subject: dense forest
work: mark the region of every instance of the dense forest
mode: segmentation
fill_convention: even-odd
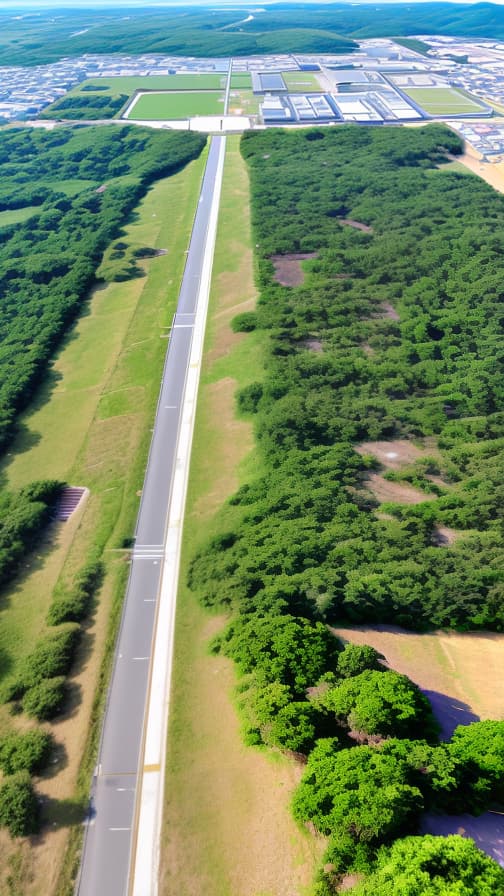
[[[503,630],[502,448],[504,443],[504,395],[502,363],[503,198],[478,179],[452,170],[448,161],[463,150],[458,136],[438,125],[420,129],[378,129],[347,126],[323,130],[249,132],[242,138],[242,153],[250,168],[253,224],[260,296],[256,310],[237,315],[234,330],[260,333],[266,358],[263,378],[237,393],[238,409],[255,421],[258,471],[239,488],[222,517],[221,532],[200,550],[190,565],[189,583],[205,606],[229,611],[231,620],[211,648],[235,660],[239,676],[237,696],[246,742],[282,749],[308,762],[293,801],[294,817],[328,837],[328,848],[315,885],[315,896],[332,895],[347,872],[361,875],[356,894],[389,893],[404,881],[404,896],[474,896],[504,891],[504,871],[462,838],[416,837],[422,811],[477,813],[503,804],[502,773],[503,722],[482,722],[457,728],[449,742],[441,744],[429,701],[410,680],[388,669],[372,647],[345,646],[331,634],[330,623],[392,623],[423,631],[437,627]],[[402,450],[408,458],[388,469],[380,460]],[[377,485],[395,488],[395,500],[384,500]]]
[[[350,52],[357,47],[353,39],[430,33],[499,39],[504,38],[504,12],[500,6],[488,3],[468,4],[427,2],[413,7],[403,4],[282,4],[256,11],[246,23],[236,10],[172,7],[168,10],[149,8],[61,10],[56,18],[48,11],[29,12],[17,19],[12,10],[0,13],[0,65],[33,65],[54,61],[64,56],[76,56],[86,53],[160,53],[197,56],[239,56],[268,53],[331,53]]]
[[[96,120],[112,118],[118,113],[128,100],[128,95],[122,94],[114,96],[102,96],[93,94],[89,96],[83,95],[62,97],[41,113],[38,117],[49,119],[88,120]]]

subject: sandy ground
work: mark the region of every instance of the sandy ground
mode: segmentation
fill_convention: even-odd
[[[495,189],[500,192],[504,192],[504,163],[492,163],[486,162],[467,152],[462,155],[456,157],[457,161],[462,163],[471,171],[479,176]]]
[[[359,222],[353,219],[339,218],[338,220],[340,224],[350,226],[363,232],[370,233],[374,232],[372,227],[361,222]]]

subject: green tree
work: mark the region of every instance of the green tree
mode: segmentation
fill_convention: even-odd
[[[38,828],[38,803],[28,772],[19,772],[11,777],[6,778],[0,788],[0,825],[6,828],[13,837],[25,836],[36,832]]]
[[[349,729],[371,735],[406,737],[435,737],[437,730],[430,703],[417,686],[405,676],[392,671],[380,671],[366,670],[358,675],[343,681],[327,692],[322,699],[323,705],[334,714],[338,720],[345,723]]]
[[[366,881],[355,889],[355,896],[392,896],[396,894],[403,896],[495,896],[504,892],[504,869],[477,848],[473,841],[456,835],[441,837],[427,835],[422,837],[409,837],[398,841],[389,848],[385,848],[379,853],[376,871],[370,875]]]

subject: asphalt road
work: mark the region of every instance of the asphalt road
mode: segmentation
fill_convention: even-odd
[[[150,663],[160,584],[165,536],[183,394],[189,361],[195,312],[221,138],[215,136],[211,143],[166,359],[138,519],[129,581],[126,594],[103,727],[98,763],[92,786],[90,806],[80,873],[76,891],[81,896],[126,896],[127,892],[134,827],[139,764],[141,760]]]

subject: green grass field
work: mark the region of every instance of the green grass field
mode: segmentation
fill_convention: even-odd
[[[124,94],[132,94],[137,90],[217,90],[224,89],[226,82],[226,74],[197,73],[193,74],[118,77],[104,78],[96,78],[82,82],[68,94],[91,94],[95,92],[106,96],[109,91],[115,95]],[[97,91],[92,91],[90,87],[97,87]],[[103,87],[107,87],[107,91],[103,91]],[[244,86],[250,86],[249,82]]]
[[[455,88],[413,88],[409,87],[406,89],[403,88],[403,92],[413,100],[423,109],[429,114],[433,115],[474,113],[482,110],[481,105],[475,100],[471,99]]]
[[[0,228],[19,223],[21,223],[31,217],[32,215],[41,213],[40,207],[36,206],[31,207],[27,206],[22,208],[9,210],[0,211]]]
[[[204,92],[156,93],[142,94],[129,112],[127,117],[136,120],[164,120],[181,119],[198,115],[218,115],[224,113],[224,93],[208,91]]]
[[[11,588],[0,596],[0,655],[10,661],[3,675],[15,673],[16,664],[32,649],[42,630],[56,580],[68,582],[92,550],[104,550],[107,573],[97,611],[85,639],[90,652],[74,680],[81,693],[80,703],[55,728],[56,739],[66,747],[66,761],[60,775],[54,770],[38,787],[48,800],[48,817],[59,808],[61,820],[61,801],[75,798],[78,768],[89,737],[95,735],[93,700],[103,657],[110,657],[110,644],[107,640],[111,618],[117,620],[128,569],[124,550],[117,550],[133,532],[167,343],[166,334],[174,311],[206,154],[178,174],[155,184],[137,208],[133,222],[125,227],[124,239],[132,245],[168,249],[167,254],[141,263],[146,276],[96,289],[54,361],[53,368],[20,421],[20,433],[2,463],[1,472],[7,487],[19,487],[36,478],[56,477],[89,487],[90,495],[83,511],[67,523],[55,526]],[[28,896],[41,896],[64,857],[70,868],[73,854],[68,845],[69,831],[56,829],[28,849],[0,841],[0,893],[8,893],[9,856],[20,855],[18,892]],[[87,760],[81,770],[79,798],[87,793],[94,757],[88,749]],[[0,734],[14,723],[6,708],[0,705]],[[98,691],[101,700],[106,692],[106,680]],[[70,832],[71,839],[79,835],[79,824]],[[62,885],[58,893],[72,890]]]
[[[292,71],[281,74],[289,91],[293,93],[305,93],[324,92],[317,77],[316,73],[311,72]]]
[[[236,73],[231,75],[231,89],[251,89],[252,83],[252,79],[250,73]]]

